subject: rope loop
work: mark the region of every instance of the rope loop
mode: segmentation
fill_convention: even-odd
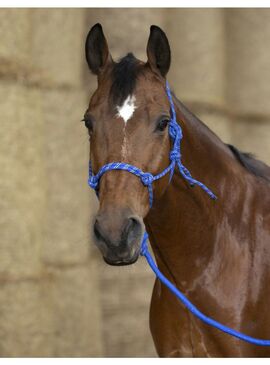
[[[93,175],[89,177],[88,182],[89,186],[93,189],[97,189],[98,183],[98,178],[97,180],[96,176]]]
[[[154,179],[153,175],[150,173],[143,173],[141,176],[141,180],[144,185],[147,186],[151,185],[153,183]]]

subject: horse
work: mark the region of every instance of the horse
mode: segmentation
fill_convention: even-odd
[[[195,178],[206,184],[217,195],[217,200],[212,200],[196,185],[192,187],[176,170],[172,179],[167,174],[153,183],[153,205],[149,204],[149,191],[135,175],[122,170],[111,170],[102,175],[98,187],[99,209],[93,224],[95,243],[108,265],[129,265],[135,263],[139,257],[141,242],[146,228],[159,270],[196,305],[201,311],[228,326],[252,336],[264,339],[270,338],[270,243],[269,237],[270,229],[270,168],[262,162],[230,145],[224,143],[173,94],[177,122],[181,125],[183,135],[181,150],[183,162]],[[146,49],[147,62],[140,61],[130,52],[117,62],[113,61],[101,24],[96,24],[90,30],[86,38],[85,49],[86,58],[90,71],[97,76],[97,88],[91,98],[83,119],[89,133],[91,170],[96,174],[102,166],[111,162],[124,162],[155,175],[168,166],[171,145],[168,128],[171,117],[170,105],[166,92],[166,78],[171,62],[171,50],[166,34],[157,26],[152,25]],[[159,357],[262,357],[270,355],[270,349],[246,343],[206,325],[189,313],[180,302],[160,281],[155,280],[150,307],[150,330]]]

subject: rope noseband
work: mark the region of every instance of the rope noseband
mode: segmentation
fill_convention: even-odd
[[[192,186],[197,185],[207,193],[211,199],[217,199],[214,193],[202,183],[192,177],[188,169],[182,164],[181,157],[181,141],[183,136],[181,128],[176,119],[176,114],[172,97],[168,82],[166,82],[166,92],[170,103],[171,113],[171,118],[169,124],[169,135],[172,141],[172,148],[169,155],[170,163],[168,167],[164,169],[161,173],[154,175],[148,172],[144,172],[140,169],[132,165],[122,162],[113,162],[102,166],[95,176],[93,173],[90,161],[89,166],[89,176],[88,183],[90,187],[97,191],[100,179],[106,171],[117,170],[122,170],[133,174],[141,179],[142,184],[148,188],[149,196],[149,204],[152,208],[153,200],[153,182],[170,173],[170,177],[169,182],[172,179],[176,166],[184,179]],[[145,232],[143,238],[141,246],[141,255],[145,257],[149,265],[157,277],[182,303],[190,312],[205,323],[239,339],[243,340],[252,344],[263,346],[270,346],[270,340],[263,340],[254,338],[234,330],[208,317],[201,312],[160,272],[149,252],[147,244],[148,238],[147,232]]]

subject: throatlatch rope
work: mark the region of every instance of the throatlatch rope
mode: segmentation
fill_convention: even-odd
[[[99,182],[104,173],[113,170],[122,170],[133,174],[140,178],[144,186],[148,187],[149,197],[149,201],[150,207],[152,207],[153,201],[153,189],[152,185],[154,181],[161,178],[170,172],[170,182],[177,165],[180,173],[187,182],[191,185],[197,185],[207,193],[211,199],[217,199],[214,193],[202,183],[192,177],[188,169],[182,164],[181,157],[181,141],[183,137],[182,130],[176,119],[176,114],[172,97],[168,82],[166,82],[166,90],[170,104],[171,110],[171,118],[169,124],[169,135],[173,143],[170,153],[170,165],[160,173],[156,175],[146,172],[132,165],[122,162],[113,162],[102,166],[95,176],[93,173],[90,161],[89,166],[89,177],[88,182],[89,186],[97,192]],[[158,268],[149,252],[147,244],[148,238],[147,232],[145,232],[143,238],[141,246],[141,255],[145,257],[149,265],[157,277],[182,303],[190,312],[205,323],[217,329],[237,338],[256,345],[265,346],[270,346],[270,340],[257,339],[234,330],[218,322],[202,313],[164,276]]]

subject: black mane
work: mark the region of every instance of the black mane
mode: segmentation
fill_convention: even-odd
[[[240,151],[235,147],[233,145],[227,144],[227,145],[230,149],[236,158],[241,164],[243,166],[250,172],[254,175],[258,177],[264,178],[266,180],[270,182],[270,168],[266,164],[261,161],[256,159],[252,154],[248,153],[244,153]]]
[[[118,103],[116,104],[121,105],[127,97],[133,93],[136,83],[137,77],[141,69],[139,61],[136,59],[132,53],[129,53],[124,57],[117,63],[115,63],[112,72],[112,83],[110,93],[113,103]]]

